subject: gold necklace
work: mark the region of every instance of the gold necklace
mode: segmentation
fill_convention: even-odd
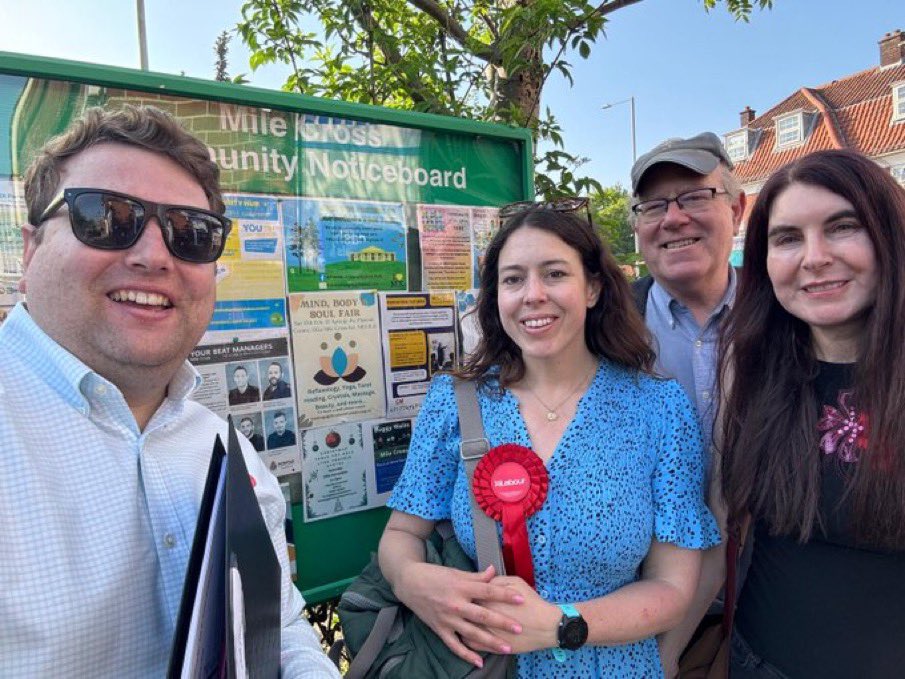
[[[546,411],[546,418],[550,423],[556,420],[560,417],[556,411],[560,408],[584,386],[590,382],[590,378],[586,377],[582,377],[581,381],[569,392],[567,396],[560,401],[556,406],[552,407],[548,406],[538,395],[533,389],[528,388],[529,392],[535,399]],[[595,374],[592,372],[591,377]]]

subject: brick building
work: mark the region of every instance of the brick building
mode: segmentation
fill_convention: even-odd
[[[860,151],[885,167],[905,186],[905,32],[898,30],[886,34],[879,42],[880,54],[879,66],[835,80],[818,87],[802,87],[759,116],[748,106],[740,115],[740,127],[724,135],[724,142],[748,197],[749,208],[766,179],[776,170],[787,163],[813,151],[838,148],[850,148]]]

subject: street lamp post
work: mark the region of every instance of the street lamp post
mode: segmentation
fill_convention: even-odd
[[[147,41],[145,19],[145,15],[144,0],[136,0],[136,6],[138,31],[140,66],[141,70],[148,71],[148,62]]]
[[[603,105],[600,109],[604,110],[612,108],[618,105],[628,103],[630,106],[630,127],[632,147],[632,156],[633,164],[637,159],[636,134],[636,124],[635,101],[634,96],[630,96],[629,98]]]
[[[605,104],[600,108],[603,110],[609,109],[621,104],[629,103],[630,107],[630,126],[632,149],[632,159],[633,165],[637,158],[636,133],[636,123],[635,98],[632,94],[629,98]],[[638,237],[637,232],[633,231],[635,252],[640,252]]]

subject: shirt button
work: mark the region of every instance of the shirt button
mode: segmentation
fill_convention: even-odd
[[[106,393],[107,389],[105,385],[102,384],[95,387],[95,393],[99,395],[103,395]]]
[[[696,340],[694,344],[696,348],[701,348],[702,346],[702,342],[699,338],[698,340]]]
[[[543,599],[548,599],[549,597],[549,592],[545,589],[543,589],[539,591],[539,593]]]
[[[710,392],[708,391],[704,391],[702,394],[703,399],[705,400],[709,400],[710,398]]]
[[[173,548],[176,544],[176,539],[171,533],[167,533],[163,539],[164,545],[168,548]]]
[[[540,534],[537,538],[537,543],[540,545],[544,545],[546,542],[546,538],[544,534]]]

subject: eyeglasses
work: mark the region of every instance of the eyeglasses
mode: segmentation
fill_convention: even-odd
[[[680,209],[688,214],[696,214],[707,210],[714,199],[716,195],[729,195],[727,191],[711,187],[691,190],[679,194],[673,198],[665,199],[658,199],[640,202],[632,206],[632,210],[638,217],[641,222],[650,223],[659,221],[665,217],[670,203],[675,202]]]
[[[133,246],[139,239],[151,217],[157,216],[168,251],[176,258],[193,263],[209,263],[215,261],[222,253],[232,220],[213,212],[195,207],[159,204],[112,191],[90,188],[68,188],[55,197],[41,215],[36,226],[40,226],[49,219],[65,204],[69,206],[69,218],[73,233],[80,242],[91,247],[107,250],[124,250]]]
[[[508,204],[501,207],[499,211],[499,218],[506,219],[526,212],[538,210],[552,210],[557,212],[568,213],[576,211],[583,208],[588,210],[588,220],[590,223],[589,200],[587,197],[567,197],[549,201],[521,201]]]

